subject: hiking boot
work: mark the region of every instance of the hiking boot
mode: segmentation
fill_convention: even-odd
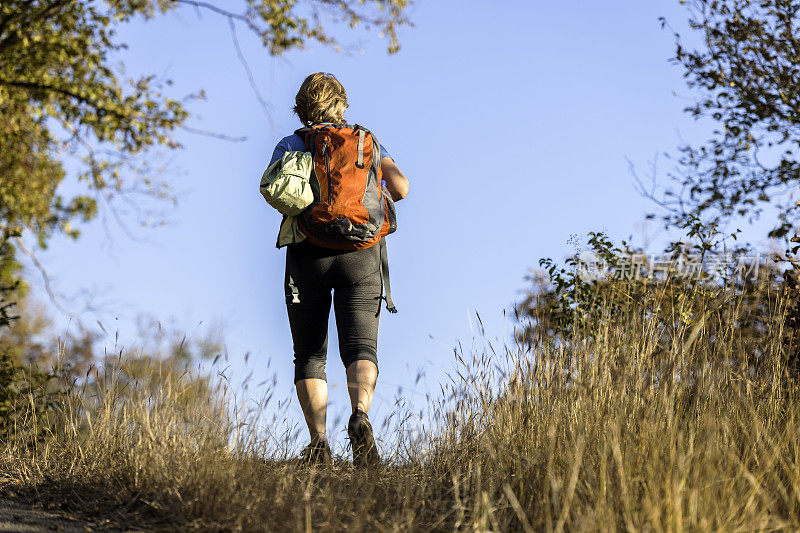
[[[358,408],[351,416],[348,423],[348,432],[353,452],[353,464],[357,467],[368,467],[380,465],[380,459],[375,441],[373,435],[372,428],[366,413]]]
[[[317,465],[330,466],[332,463],[332,453],[327,441],[317,441],[309,444],[301,451],[299,460],[300,464],[309,465]]]

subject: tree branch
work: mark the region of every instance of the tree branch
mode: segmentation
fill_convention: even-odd
[[[40,273],[43,279],[46,291],[53,305],[60,311],[66,315],[73,318],[79,318],[80,314],[79,313],[75,313],[65,308],[59,301],[58,295],[54,291],[51,283],[51,279],[47,271],[38,259],[35,253],[24,244],[23,240],[19,237],[14,237],[14,240],[18,249],[24,253],[29,258]]]
[[[171,0],[174,2],[180,4],[184,4],[192,6],[196,8],[203,8],[228,18],[229,19],[235,19],[245,23],[249,28],[260,36],[264,33],[245,15],[228,11],[206,2],[191,0]]]
[[[248,63],[242,51],[237,37],[235,25],[233,19],[229,17],[229,24],[234,47],[238,57],[244,68],[250,85],[257,99],[270,122],[270,126],[274,129],[275,126],[273,122],[272,115],[269,108],[269,104],[264,100],[259,91],[253,75]]]
[[[219,139],[231,142],[244,142],[249,138],[246,136],[242,136],[236,137],[230,136],[223,134],[199,129],[183,125],[178,127],[190,133]]]
[[[80,102],[91,106],[106,113],[109,113],[121,119],[128,119],[129,117],[113,109],[110,109],[91,99],[68,89],[42,84],[31,82],[7,80],[0,78],[0,84],[15,87],[58,93],[72,98]]]

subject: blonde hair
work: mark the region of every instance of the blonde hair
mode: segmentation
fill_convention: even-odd
[[[344,123],[344,111],[348,107],[346,91],[342,85],[333,74],[320,72],[307,76],[301,85],[295,99],[293,110],[303,124],[307,126],[326,122],[337,123]]]

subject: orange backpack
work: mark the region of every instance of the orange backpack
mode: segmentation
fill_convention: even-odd
[[[315,199],[298,217],[298,223],[311,242],[324,247],[345,250],[356,250],[370,247],[376,244],[386,235],[396,230],[396,218],[394,204],[389,193],[381,183],[381,146],[370,131],[359,125],[332,125],[324,124],[305,128],[296,131],[305,141],[307,149],[313,156],[315,180],[311,180]]]

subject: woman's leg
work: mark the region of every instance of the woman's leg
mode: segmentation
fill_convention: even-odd
[[[324,379],[312,378],[302,379],[296,382],[297,395],[308,427],[311,440],[312,443],[318,442],[326,440],[326,415],[328,395],[327,384]]]
[[[295,372],[294,380],[298,397],[309,431],[312,443],[326,440],[326,415],[328,395],[325,370],[325,362],[327,350],[328,321],[331,303],[331,288],[327,286],[325,273],[331,262],[322,252],[301,244],[287,247],[287,258],[285,288],[287,309],[293,341]]]
[[[369,409],[376,384],[378,372],[377,361],[377,343],[381,298],[380,259],[378,245],[368,249],[352,252],[338,257],[332,272],[334,276],[334,294],[333,298],[341,357],[346,369],[348,390],[353,411],[360,409],[366,413]]]
[[[376,364],[369,360],[362,359],[352,362],[346,369],[347,383],[350,400],[353,411],[359,409],[366,413],[369,411],[377,379],[378,371]]]
[[[347,430],[352,447],[354,465],[361,467],[379,465],[380,459],[371,424],[366,413],[370,406],[377,378],[377,341],[381,300],[380,255],[378,246],[349,253],[338,256],[333,269],[334,305],[341,357],[346,369],[348,386],[353,412],[348,422]]]

